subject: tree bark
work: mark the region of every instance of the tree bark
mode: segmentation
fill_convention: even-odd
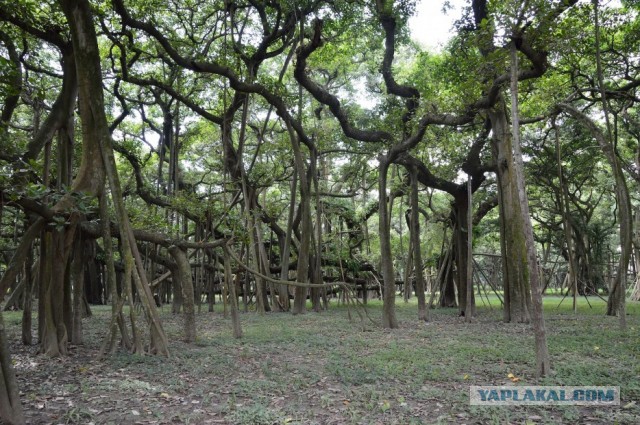
[[[32,334],[32,320],[33,294],[34,272],[37,273],[39,266],[39,260],[34,264],[33,248],[31,246],[28,251],[25,267],[24,280],[24,298],[22,324],[22,341],[24,345],[32,345],[33,341]]]
[[[410,171],[410,180],[411,190],[410,194],[411,212],[410,228],[411,242],[410,244],[413,249],[413,257],[414,273],[416,285],[416,290],[418,301],[418,320],[427,321],[429,317],[427,308],[426,307],[424,274],[422,268],[422,257],[420,237],[419,208],[417,170],[414,166]]]
[[[470,207],[469,202],[469,194],[464,186],[461,192],[455,196],[454,203],[455,220],[453,232],[455,255],[457,295],[458,308],[461,316],[472,317],[475,315],[475,304],[474,293],[469,284],[469,268],[471,253],[469,245],[469,232],[472,224],[469,220]]]
[[[231,259],[228,250],[229,248],[225,246],[224,249],[224,285],[227,287],[227,291],[229,295],[231,319],[234,338],[241,338],[243,334],[239,317],[238,302],[236,291],[236,284],[232,277]]]
[[[379,162],[378,190],[379,194],[379,224],[381,259],[382,266],[381,270],[383,278],[383,315],[382,319],[383,327],[388,328],[398,328],[398,323],[395,312],[395,280],[391,246],[390,228],[389,215],[387,203],[387,176],[390,163],[387,156],[382,155],[378,158]]]
[[[418,170],[413,166],[409,172],[411,183],[411,244],[413,247],[413,266],[416,283],[416,295],[418,299],[418,320],[429,321],[429,312],[426,307],[424,273],[422,271],[422,247],[420,241],[420,205],[418,202]]]
[[[69,289],[66,284],[65,280],[68,276],[67,271],[67,266],[77,227],[77,223],[74,219],[66,230],[63,226],[46,233],[44,243],[48,244],[50,254],[47,259],[42,259],[49,263],[47,267],[48,272],[42,282],[46,285],[45,296],[43,301],[45,318],[44,327],[40,348],[40,352],[51,357],[63,356],[67,355],[70,328],[65,320],[65,310],[71,306],[64,301],[65,291]]]
[[[125,348],[129,350],[133,347],[133,343],[129,337],[122,310],[124,303],[124,299],[118,292],[112,240],[109,227],[108,202],[106,195],[102,194],[99,198],[100,219],[102,224],[104,253],[105,253],[106,273],[106,279],[111,301],[111,319],[108,333],[101,347],[98,357],[101,358],[105,355],[112,352],[115,348],[118,328],[122,337],[122,343]]]
[[[524,224],[521,204],[518,195],[515,160],[513,154],[513,144],[512,135],[509,130],[504,99],[500,98],[495,107],[489,112],[493,133],[493,150],[497,168],[500,225],[501,237],[501,250],[503,266],[504,308],[504,322],[529,322],[531,318],[531,289],[527,274],[528,262],[523,228]]]
[[[73,289],[73,321],[71,331],[71,342],[74,344],[81,344],[83,338],[82,321],[84,310],[84,264],[85,256],[83,250],[83,242],[79,232],[74,243],[72,264],[71,269],[71,273]]]
[[[289,133],[293,150],[295,164],[300,185],[300,213],[301,217],[300,230],[300,245],[298,250],[297,269],[297,282],[308,282],[309,276],[309,258],[311,246],[312,225],[311,216],[311,202],[310,183],[308,179],[299,141],[292,128],[288,126]],[[303,287],[295,287],[294,296],[293,314],[300,314],[305,312],[308,288]]]
[[[517,193],[520,202],[524,237],[528,263],[528,268],[525,272],[525,278],[529,279],[532,295],[532,317],[535,337],[536,359],[536,372],[538,377],[544,377],[550,373],[550,360],[547,343],[543,310],[542,291],[539,276],[539,270],[532,225],[530,217],[528,197],[526,191],[523,159],[520,142],[518,95],[518,60],[515,42],[512,42],[510,51],[511,55],[511,104],[513,147]]]
[[[168,355],[168,343],[149,288],[123,200],[122,192],[114,157],[111,138],[105,114],[99,51],[90,5],[87,0],[59,0],[70,27],[74,49],[80,100],[79,105],[83,134],[82,164],[73,186],[74,191],[87,192],[95,196],[100,194],[104,185],[104,176],[107,176],[120,228],[125,262],[132,254],[137,268],[133,273],[134,281],[144,307],[150,321],[151,331],[151,351],[163,355]],[[67,205],[61,200],[56,207],[62,208]]]
[[[466,224],[467,238],[466,249],[467,253],[466,274],[465,278],[466,282],[466,295],[465,318],[465,322],[470,322],[473,316],[475,316],[475,308],[473,285],[473,252],[472,248],[473,244],[473,240],[472,199],[472,187],[471,176],[469,176],[467,183],[467,211]]]
[[[12,425],[20,425],[25,423],[17,385],[14,372],[13,367],[8,349],[8,342],[6,336],[2,312],[0,312],[0,419]]]
[[[296,170],[294,170],[291,183],[290,202],[288,213],[286,233],[284,241],[284,245],[281,250],[281,267],[280,280],[289,280],[290,249],[291,245],[296,201],[297,183],[298,179]],[[281,311],[290,311],[289,292],[289,288],[285,285],[279,285],[278,295]]]
[[[196,339],[194,292],[191,269],[188,257],[186,251],[176,246],[168,248],[177,265],[176,270],[177,274],[173,279],[181,282],[182,293],[182,297],[184,304],[184,338],[186,343],[193,343]]]

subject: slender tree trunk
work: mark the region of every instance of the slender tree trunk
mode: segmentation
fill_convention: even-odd
[[[46,293],[50,271],[47,267],[51,264],[48,260],[50,253],[50,247],[47,241],[48,230],[43,228],[40,235],[40,262],[38,286],[38,340],[40,344],[43,341],[45,325],[45,305]],[[51,144],[50,140],[44,145],[43,183],[46,188],[50,188]],[[44,197],[44,201],[48,202],[48,197]],[[70,66],[73,70],[75,74],[75,67]]]
[[[550,359],[547,345],[546,332],[543,312],[542,289],[540,284],[538,264],[532,225],[530,218],[529,206],[525,183],[523,158],[520,144],[518,98],[518,63],[516,45],[512,42],[511,47],[511,104],[513,139],[513,151],[517,190],[520,203],[528,263],[528,270],[526,270],[529,280],[532,293],[532,302],[533,312],[532,317],[535,337],[536,359],[536,372],[538,376],[543,377],[550,373]]]
[[[607,315],[617,315],[624,314],[626,275],[630,259],[632,246],[632,223],[631,204],[625,176],[614,151],[613,145],[609,139],[588,116],[571,105],[565,104],[558,105],[585,126],[591,133],[598,143],[611,167],[615,182],[615,192],[617,204],[621,253],[617,271],[607,305]],[[621,317],[621,327],[627,326],[623,322],[627,319]]]
[[[410,191],[411,215],[410,226],[411,244],[413,251],[413,257],[414,271],[416,286],[416,293],[418,301],[418,319],[424,321],[429,320],[429,314],[426,307],[424,274],[422,268],[422,258],[420,238],[419,207],[418,190],[417,169],[413,166],[410,171]]]
[[[635,214],[635,227],[634,225],[635,233],[634,249],[635,273],[635,280],[634,285],[632,289],[630,299],[633,301],[640,301],[640,208],[637,208]]]
[[[107,285],[110,292],[111,304],[111,319],[108,333],[102,345],[98,357],[101,358],[114,350],[117,337],[117,332],[119,328],[122,338],[122,344],[128,350],[132,349],[133,343],[129,337],[123,312],[124,298],[119,295],[117,286],[113,247],[108,213],[107,196],[103,193],[99,198],[100,217],[102,226],[102,236],[105,256]]]
[[[257,263],[257,270],[261,270],[265,276],[269,276],[270,272],[270,267],[269,260],[262,237],[263,231],[260,219],[254,219],[255,247]],[[266,288],[271,288],[272,284],[264,279],[260,278],[261,284],[259,288],[261,293],[261,301],[263,304],[263,310],[267,312],[271,311],[271,306],[269,300],[269,294]],[[257,212],[258,206],[256,201],[257,195],[254,195],[254,198],[252,210]]]
[[[34,267],[33,244],[29,247],[24,270],[24,298],[22,324],[22,341],[24,345],[32,345],[33,341],[32,334],[32,316],[33,286],[34,278],[33,273],[38,271],[39,265],[39,261]]]
[[[232,278],[232,274],[231,259],[228,251],[229,247],[224,247],[224,284],[229,295],[229,300],[233,334],[234,338],[241,338],[243,334],[239,317],[238,302],[236,291],[236,283]]]
[[[410,228],[410,232],[409,249],[406,258],[404,275],[403,284],[403,301],[407,304],[409,300],[411,295],[412,289],[413,279],[415,271],[413,264],[414,249],[413,244],[414,242],[412,238],[413,236]],[[409,228],[411,225],[411,211],[407,212],[410,216],[408,219]]]
[[[575,252],[573,246],[573,238],[571,229],[568,190],[564,180],[561,157],[560,140],[559,131],[554,119],[552,124],[555,134],[555,144],[557,164],[558,183],[559,187],[558,196],[563,222],[563,228],[567,249],[569,268],[569,280],[573,293],[573,307],[574,313],[577,312],[578,278]]]
[[[387,203],[387,176],[390,165],[386,156],[379,156],[379,175],[378,179],[379,203],[379,223],[380,243],[383,283],[383,315],[382,319],[383,327],[388,328],[398,328],[398,323],[395,312],[395,279],[392,255],[389,215]]]
[[[0,309],[0,421],[4,421],[12,425],[23,425],[25,422],[19,397],[19,392],[8,347],[8,342],[6,336],[2,312]],[[9,279],[7,275],[11,274],[12,266],[14,271],[16,268],[14,261],[21,262],[16,256],[19,252],[20,246],[24,246],[25,253],[24,256],[27,256],[33,240],[40,231],[40,227],[32,225],[23,237],[21,242],[5,272],[0,283],[0,299],[4,298],[6,291],[11,280],[15,279],[15,275]],[[3,205],[0,201],[0,220],[2,217]],[[43,223],[42,219],[39,222]]]
[[[294,159],[297,172],[300,183],[300,205],[301,211],[300,233],[301,237],[298,251],[297,268],[297,281],[307,283],[309,279],[309,259],[311,244],[312,227],[311,216],[311,202],[310,185],[307,176],[304,161],[300,147],[300,143],[292,128],[288,128],[294,155]],[[308,288],[299,286],[295,288],[294,297],[293,314],[300,314],[305,313]]]
[[[176,277],[178,276],[173,276],[172,281],[172,314],[180,314],[184,302],[183,295],[182,280]]]
[[[472,212],[472,197],[471,176],[469,176],[467,183],[467,211],[466,224],[467,238],[466,249],[467,253],[466,276],[465,275],[466,283],[466,296],[465,317],[465,321],[470,322],[473,316],[475,316],[474,306],[473,275],[473,254],[472,250],[473,242],[473,232],[472,225],[473,227]]]
[[[317,284],[322,284],[322,236],[323,232],[322,217],[322,207],[320,201],[320,190],[318,163],[317,153],[312,152],[311,157],[311,162],[310,173],[312,176],[315,192],[315,226],[314,239],[313,272],[313,276],[312,283]],[[312,307],[315,312],[319,312],[322,308],[320,301],[321,292],[321,288],[311,288],[311,295]]]
[[[296,197],[297,187],[297,171],[294,170],[291,183],[290,203],[288,212],[287,225],[285,236],[284,245],[282,249],[281,260],[281,268],[280,279],[286,281],[289,279],[290,249],[292,239],[293,225],[295,214]],[[289,289],[285,284],[279,286],[279,294],[280,308],[284,311],[289,311],[290,307],[289,296]]]
[[[39,235],[45,224],[45,219],[41,218],[35,221],[25,232],[20,241],[0,280],[0,294],[2,294],[1,299],[3,299],[13,281],[15,281],[16,277],[21,270],[27,257],[31,245],[35,238]]]

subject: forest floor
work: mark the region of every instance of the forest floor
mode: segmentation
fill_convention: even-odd
[[[170,342],[171,358],[131,355],[121,350],[100,362],[95,358],[109,323],[109,307],[93,307],[93,316],[83,321],[85,344],[70,347],[70,356],[52,360],[36,354],[37,348],[20,345],[20,312],[4,313],[27,421],[31,424],[329,424],[474,424],[502,423],[640,424],[640,303],[628,304],[628,333],[618,331],[618,319],[604,316],[604,302],[590,298],[593,309],[581,298],[577,315],[572,312],[569,298],[558,310],[559,297],[550,297],[545,300],[547,326],[553,373],[549,378],[536,379],[533,333],[529,325],[501,323],[501,308],[479,306],[477,319],[468,324],[451,309],[432,310],[430,323],[418,323],[416,303],[397,301],[400,329],[389,331],[380,327],[381,305],[375,301],[366,308],[373,322],[350,309],[333,301],[328,311],[295,316],[280,313],[240,315],[245,336],[240,341],[231,337],[231,323],[219,312],[197,314],[198,339],[195,344],[181,343],[182,317],[170,314],[170,305],[161,309]],[[621,405],[613,407],[549,406],[474,407],[469,404],[469,385],[513,385],[509,373],[520,379],[517,385],[608,385],[621,387]]]

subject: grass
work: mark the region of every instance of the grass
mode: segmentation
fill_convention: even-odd
[[[433,310],[431,322],[417,322],[417,305],[398,300],[397,313],[401,326],[396,330],[384,330],[378,323],[362,322],[355,313],[350,321],[347,307],[333,303],[329,311],[295,316],[288,314],[241,314],[244,337],[239,341],[231,337],[231,323],[218,312],[197,314],[198,340],[194,345],[181,344],[181,316],[173,316],[165,306],[162,315],[171,343],[171,359],[118,352],[100,363],[93,357],[101,342],[109,314],[108,308],[94,308],[94,317],[84,321],[86,344],[72,349],[72,355],[66,360],[46,360],[18,344],[20,317],[19,313],[4,313],[28,417],[35,423],[137,423],[334,424],[529,423],[640,423],[640,338],[640,303],[628,303],[628,332],[618,330],[618,319],[604,316],[606,305],[599,298],[579,299],[577,314],[572,311],[571,300],[553,296],[546,297],[544,302],[553,373],[544,379],[534,378],[535,354],[531,326],[520,324],[503,324],[498,299],[490,296],[491,308],[478,300],[478,318],[468,324],[452,309]],[[620,385],[622,406],[612,408],[578,407],[526,407],[492,408],[468,406],[469,385],[509,385],[508,373],[513,373],[526,385]],[[380,322],[381,303],[371,301],[367,307],[371,319]]]

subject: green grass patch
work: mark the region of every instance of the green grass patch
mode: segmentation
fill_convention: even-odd
[[[640,423],[640,374],[640,304],[628,303],[628,332],[620,332],[617,318],[603,316],[607,304],[597,298],[578,298],[577,313],[572,310],[572,300],[554,296],[545,297],[544,306],[553,373],[544,379],[536,379],[533,332],[529,324],[503,324],[499,300],[493,295],[484,307],[478,298],[478,316],[472,323],[466,323],[453,308],[432,310],[429,323],[418,322],[415,298],[408,303],[396,301],[400,329],[386,330],[380,326],[382,307],[380,301],[371,301],[366,308],[374,323],[360,318],[353,309],[333,302],[329,311],[301,315],[241,313],[244,336],[240,341],[232,337],[230,320],[219,311],[197,313],[198,340],[192,345],[181,343],[182,318],[163,307],[161,314],[170,340],[171,358],[127,354],[121,349],[100,363],[93,358],[104,336],[110,313],[109,307],[93,307],[93,317],[84,321],[86,344],[72,348],[70,357],[62,361],[48,360],[19,344],[21,312],[4,313],[27,413],[33,422],[62,420],[71,423],[132,423],[136,422],[185,423],[286,424],[354,423],[424,424],[445,423]],[[508,385],[510,372],[520,379],[519,385],[620,385],[623,406],[604,410],[590,407],[537,407],[481,408],[469,406],[468,391],[470,385]]]

